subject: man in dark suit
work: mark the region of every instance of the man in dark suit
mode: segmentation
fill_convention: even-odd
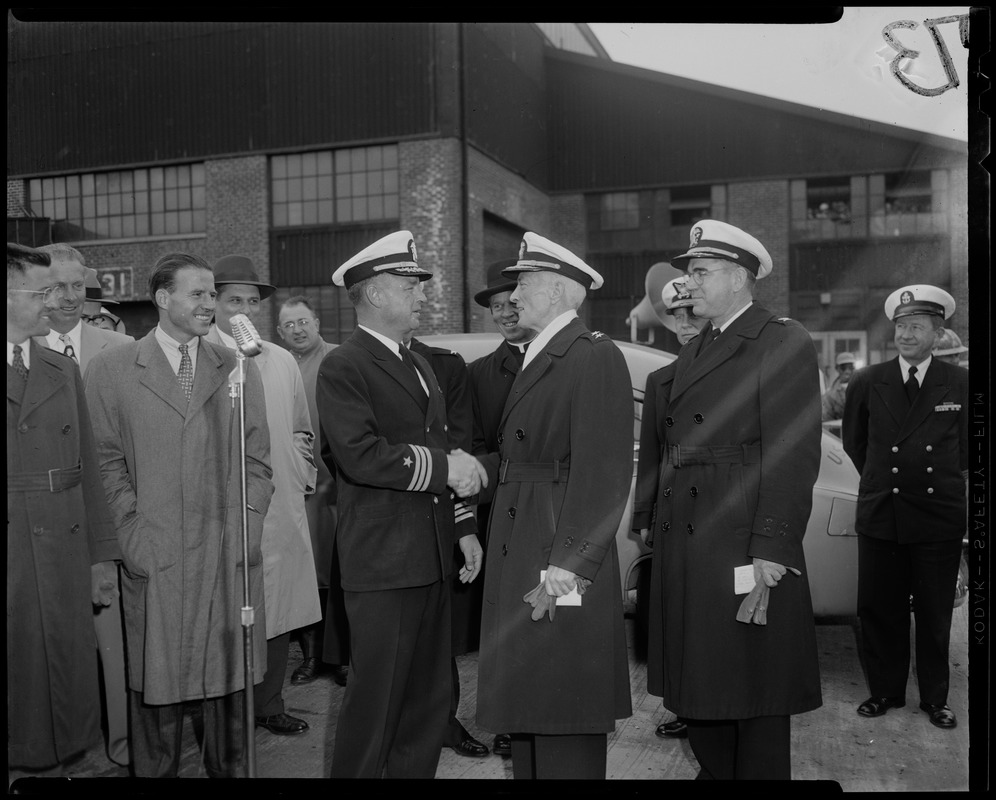
[[[7,251],[7,466],[8,514],[7,537],[7,677],[8,783],[19,776],[60,774],[62,765],[101,739],[97,658],[93,646],[93,606],[106,606],[114,599],[116,564],[120,550],[101,480],[92,430],[79,369],[71,358],[41,346],[31,337],[44,337],[64,291],[49,268],[49,254],[8,242]]]
[[[459,580],[450,581],[451,597],[451,639],[452,649],[450,710],[445,744],[461,756],[477,758],[488,756],[488,747],[473,737],[457,717],[461,692],[459,670],[456,657],[478,650],[480,626],[480,603],[482,582],[476,578],[472,583]],[[449,439],[451,448],[471,452],[473,439],[473,410],[467,365],[461,355],[451,350],[428,346],[414,337],[405,342],[411,351],[420,355],[430,364],[439,384],[446,406]],[[478,523],[470,506],[461,499],[455,505],[456,535],[458,539],[472,535],[477,537]],[[463,553],[457,548],[453,548],[454,571],[458,571],[464,562]]]
[[[949,681],[948,650],[956,579],[967,520],[968,430],[969,391],[967,370],[932,357],[932,349],[945,320],[953,314],[956,305],[950,294],[932,285],[911,285],[895,291],[885,301],[885,313],[894,324],[898,358],[857,371],[848,386],[842,428],[843,446],[861,475],[856,526],[859,535],[858,614],[861,621],[861,641],[871,696],[856,709],[861,716],[876,717],[903,705],[910,664],[910,596],[915,617],[916,667],[921,706],[935,726],[946,730],[956,727],[956,716],[947,705]]]
[[[521,367],[529,342],[535,338],[536,331],[520,326],[518,310],[510,298],[517,285],[515,279],[502,274],[502,269],[516,265],[517,258],[496,261],[487,267],[487,286],[475,294],[474,299],[477,304],[489,310],[494,325],[503,338],[501,344],[491,353],[476,360],[468,366],[473,406],[474,440],[472,452],[477,456],[499,451],[498,428],[502,412],[513,383]],[[479,580],[470,596],[478,622],[475,639],[475,649],[479,646],[480,630],[479,626],[483,595],[483,582]],[[511,739],[508,733],[495,734],[492,751],[503,756],[511,755]],[[477,509],[478,524],[483,533],[486,548],[487,525],[490,514],[490,503],[481,503]]]
[[[38,343],[72,358],[79,366],[81,374],[85,377],[89,363],[95,355],[105,349],[133,341],[133,337],[87,324],[82,321],[88,289],[86,284],[96,282],[96,271],[86,267],[84,258],[78,250],[64,243],[55,243],[38,248],[52,258],[52,274],[55,281],[62,289],[62,298],[50,315],[51,330],[45,337],[38,337]],[[115,573],[113,598],[109,606],[94,607],[94,625],[98,650],[100,655],[104,702],[107,718],[107,753],[110,760],[125,767],[129,764],[128,732],[128,702],[125,672],[123,629],[118,577]]]
[[[753,302],[754,284],[772,271],[771,255],[755,237],[727,223],[705,219],[692,226],[688,251],[670,262],[686,271],[694,315],[710,323],[680,350],[665,404],[663,452],[655,506],[647,688],[686,723],[689,741],[703,779],[791,779],[790,716],[822,705],[814,620],[802,543],[812,505],[812,492],[819,470],[821,447],[820,394],[816,352],[809,334],[798,322],[774,315]],[[763,585],[771,595],[756,618],[738,621],[744,594]]]
[[[676,361],[649,374],[645,386],[641,426],[637,476],[632,523],[632,530],[640,535],[649,548],[653,546],[654,536],[652,521],[655,511],[657,489],[666,432],[667,404],[677,365]],[[670,280],[663,288],[661,294],[665,315],[662,319],[665,326],[675,334],[682,347],[694,338],[707,322],[692,312],[693,301],[684,276]],[[657,725],[655,735],[661,738],[687,738],[687,725],[678,718]]]
[[[601,287],[602,277],[571,251],[535,233],[526,232],[516,264],[503,272],[518,279],[510,298],[519,311],[519,325],[536,331],[498,423],[498,452],[487,456],[490,477],[494,477],[479,661],[477,719],[483,729],[510,733],[514,777],[524,779],[605,779],[607,735],[617,720],[631,715],[628,666],[615,535],[628,498],[632,472],[632,392],[625,358],[609,337],[587,329],[576,313],[589,291]]]
[[[336,534],[350,634],[350,675],[339,716],[331,770],[332,778],[434,778],[446,730],[450,689],[450,577],[455,523],[454,498],[474,496],[481,488],[483,468],[469,453],[449,448],[445,402],[430,364],[402,344],[417,327],[425,297],[422,284],[432,273],[419,266],[413,238],[407,230],[381,238],[342,265],[333,273],[333,284],[346,288],[359,325],[349,339],[325,357],[318,373],[317,400],[321,428],[327,438],[337,485],[339,522]],[[458,540],[464,559],[459,578],[472,581],[480,570],[482,554],[475,535]]]

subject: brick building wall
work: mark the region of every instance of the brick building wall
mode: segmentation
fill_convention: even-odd
[[[467,278],[469,286],[468,332],[494,332],[494,327],[489,312],[473,302],[473,294],[486,285],[486,259],[484,254],[485,226],[485,213],[491,214],[523,229],[546,233],[551,227],[551,201],[547,195],[528,182],[475,149],[468,147],[468,251]]]
[[[427,301],[424,306],[418,332],[423,334],[459,332],[464,330],[465,285],[462,269],[463,257],[460,142],[452,138],[402,142],[399,147],[400,187],[400,228],[411,231],[417,248],[419,263],[435,273],[424,285]]]
[[[789,289],[789,219],[789,183],[785,180],[730,183],[727,190],[727,210],[726,221],[746,231],[757,238],[767,249],[772,258],[773,268],[770,274],[756,283],[755,300],[775,314],[787,316],[790,308]]]
[[[20,179],[7,179],[7,217],[17,217],[25,215],[26,211],[24,206],[27,196],[27,181]]]

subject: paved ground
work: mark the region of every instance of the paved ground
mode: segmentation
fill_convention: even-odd
[[[875,720],[858,717],[854,709],[867,695],[858,657],[855,627],[850,624],[820,624],[817,628],[825,704],[819,709],[793,718],[793,779],[836,782],[843,791],[955,791],[968,790],[967,607],[955,610],[951,652],[952,676],[950,703],[960,722],[955,731],[938,731],[918,708],[913,679],[907,692],[908,705]],[[256,733],[257,775],[266,794],[300,789],[301,779],[328,777],[335,736],[337,712],[345,690],[326,676],[307,686],[285,686],[286,711],[310,722],[311,730],[298,737],[279,737],[259,728]],[[671,717],[662,709],[659,699],[646,694],[646,664],[634,654],[631,643],[631,680],[633,716],[619,723],[609,742],[607,778],[614,782],[613,794],[642,785],[638,781],[694,779],[698,767],[686,740],[659,740],[653,734],[656,725]],[[458,781],[462,790],[488,794],[497,788],[493,781],[511,779],[511,761],[493,754],[483,759],[467,759],[444,748],[435,777]],[[136,785],[125,779],[128,772],[107,760],[102,748],[96,748],[69,768],[72,787],[81,793],[116,794],[117,787],[133,794]],[[476,683],[476,653],[458,659],[463,686],[460,714],[470,732],[490,745],[492,736],[476,727],[473,712]],[[204,777],[194,731],[196,713],[190,713],[185,730],[181,777]],[[208,781],[185,785],[183,793],[209,791]],[[300,650],[293,644],[287,678],[300,658]],[[811,791],[827,787],[813,783]]]

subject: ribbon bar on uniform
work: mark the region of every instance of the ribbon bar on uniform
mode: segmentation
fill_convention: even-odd
[[[703,446],[694,447],[677,445],[669,445],[667,449],[667,461],[675,468],[694,465],[719,463],[750,464],[761,463],[761,449],[759,445]]]
[[[74,487],[80,483],[82,470],[79,462],[76,466],[64,469],[54,469],[42,472],[8,474],[7,479],[7,491],[47,491],[55,493]]]
[[[562,464],[558,462],[528,463],[510,463],[507,459],[502,461],[499,470],[499,484],[510,482],[551,482],[555,483],[567,479],[569,472],[569,462]]]

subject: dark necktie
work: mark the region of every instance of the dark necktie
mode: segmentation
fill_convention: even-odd
[[[920,387],[916,375],[918,370],[916,366],[910,366],[908,372],[908,377],[905,384],[905,389],[908,400],[911,406],[913,405]]]
[[[63,334],[59,336],[59,340],[62,344],[64,348],[63,353],[71,358],[78,363],[79,362],[70,338],[68,334]]]
[[[28,370],[24,362],[22,354],[22,349],[20,345],[13,345],[13,358],[12,367],[22,379],[26,382],[28,378]]]
[[[399,350],[401,355],[402,361],[413,373],[420,386],[422,386],[423,382],[420,374],[412,356],[411,352],[408,347],[403,344],[399,345]]]
[[[193,373],[192,362],[188,350],[188,345],[184,344],[179,346],[179,350],[181,354],[181,360],[178,375],[179,381],[188,402],[191,395],[193,383]]]
[[[706,333],[706,337],[702,344],[699,354],[700,355],[713,343],[717,340],[721,332],[719,328],[712,328]]]

